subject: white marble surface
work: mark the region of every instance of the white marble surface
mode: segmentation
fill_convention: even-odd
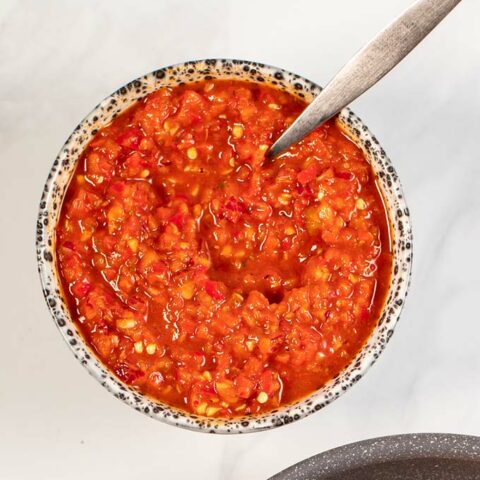
[[[263,1],[179,1],[167,0],[133,1],[24,1],[0,0],[0,201],[4,208],[0,215],[1,294],[0,363],[0,478],[7,480],[34,479],[131,479],[150,478],[224,480],[263,479],[301,459],[342,444],[380,435],[427,431],[480,434],[480,316],[479,312],[480,158],[478,142],[480,135],[480,2],[465,0],[413,55],[353,107],[378,136],[399,171],[414,220],[414,272],[410,294],[399,326],[382,358],[360,383],[326,409],[300,422],[271,431],[243,436],[213,436],[180,430],[151,420],[116,400],[81,368],[56,330],[42,298],[34,257],[34,229],[40,192],[55,155],[77,122],[102,98],[130,79],[155,68],[193,58],[225,57],[254,59],[291,70],[323,83],[375,32],[409,4],[409,0]]]

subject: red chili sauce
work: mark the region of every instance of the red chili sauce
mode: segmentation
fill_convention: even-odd
[[[266,412],[310,394],[340,372],[354,358],[376,325],[389,285],[392,259],[387,216],[370,166],[361,152],[331,120],[273,162],[264,157],[269,146],[305,107],[305,103],[291,95],[268,86],[252,83],[217,80],[157,90],[97,132],[84,152],[65,198],[57,231],[58,266],[72,313],[85,339],[104,363],[124,382],[154,398],[196,414],[211,417],[231,417]]]

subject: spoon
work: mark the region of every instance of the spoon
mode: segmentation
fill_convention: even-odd
[[[292,124],[287,128],[271,147],[266,154],[272,158],[303,138],[314,129],[331,118],[376,83],[394,67],[419,43],[426,37],[461,0],[418,0],[400,16],[374,38],[345,65]]]

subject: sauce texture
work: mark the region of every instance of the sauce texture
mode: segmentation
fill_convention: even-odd
[[[387,216],[372,171],[363,154],[331,120],[277,159],[265,160],[265,151],[305,107],[305,103],[289,94],[262,84],[215,80],[159,90],[146,97],[95,134],[81,158],[66,195],[57,229],[58,266],[70,310],[87,342],[111,371],[127,384],[163,402],[203,416],[227,418],[269,411],[304,397],[325,384],[350,363],[376,326],[389,285],[392,261]]]

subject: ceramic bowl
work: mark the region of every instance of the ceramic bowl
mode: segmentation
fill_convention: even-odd
[[[57,269],[55,246],[55,231],[64,195],[80,155],[96,132],[139,99],[161,87],[209,79],[235,79],[270,84],[309,101],[320,91],[320,87],[307,79],[281,69],[250,61],[219,59],[188,62],[160,69],[130,82],[106,98],[77,126],[64,145],[54,162],[43,191],[38,218],[36,245],[39,271],[45,299],[56,324],[77,359],[99,382],[115,396],[139,411],[171,425],[212,433],[245,433],[276,427],[298,420],[325,407],[356,383],[376,360],[385,347],[392,334],[407,295],[412,261],[412,238],[409,214],[398,176],[380,144],[358,117],[348,109],[343,110],[338,117],[338,124],[363,151],[376,173],[390,219],[394,254],[393,275],[385,306],[374,332],[350,365],[323,387],[306,398],[266,414],[226,420],[200,417],[158,402],[125,385],[104,366],[83,339],[71,317],[63,295]]]

